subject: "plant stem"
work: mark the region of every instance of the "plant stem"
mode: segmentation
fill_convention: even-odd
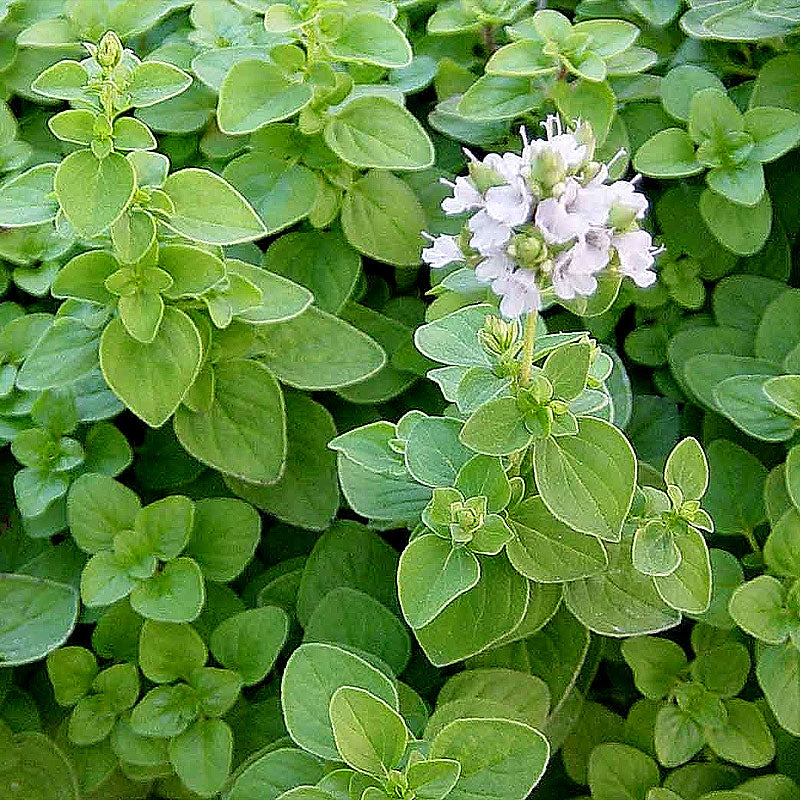
[[[753,531],[749,528],[744,530],[744,534],[754,554],[760,559],[762,558],[762,552]]]
[[[536,336],[536,331],[538,323],[538,311],[534,310],[528,313],[525,324],[521,366],[520,373],[520,383],[523,387],[527,386],[530,382]]]

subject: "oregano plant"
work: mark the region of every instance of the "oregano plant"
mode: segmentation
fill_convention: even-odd
[[[797,275],[800,16],[789,0],[286,0],[0,0],[0,796],[38,800],[525,800],[548,796],[602,800],[792,800],[800,795],[800,545],[800,306]]]

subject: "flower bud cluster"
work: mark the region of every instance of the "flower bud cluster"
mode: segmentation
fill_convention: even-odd
[[[565,132],[557,116],[549,116],[544,124],[547,138],[528,141],[522,128],[523,153],[491,153],[481,161],[468,151],[470,174],[446,182],[453,190],[441,205],[447,215],[471,214],[460,236],[427,236],[432,244],[423,251],[423,260],[435,269],[460,261],[474,267],[477,280],[486,284],[501,298],[500,311],[509,320],[539,308],[549,299],[569,300],[593,295],[598,286],[597,276],[606,271],[629,277],[640,287],[650,286],[657,278],[652,269],[658,249],[653,246],[651,235],[637,225],[648,209],[648,200],[636,187],[637,178],[609,183],[609,165],[594,161],[595,141],[589,126],[585,123]]]

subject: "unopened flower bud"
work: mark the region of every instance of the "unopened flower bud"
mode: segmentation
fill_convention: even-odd
[[[562,185],[567,173],[563,159],[559,153],[551,149],[545,149],[534,159],[531,162],[529,170],[530,179],[537,184],[546,189],[558,184]]]
[[[549,255],[547,247],[542,239],[541,235],[537,233],[520,233],[514,237],[509,248],[509,252],[522,267],[532,269],[538,266],[542,261],[547,259]]]
[[[482,329],[478,331],[478,338],[487,353],[501,360],[510,355],[515,355],[521,345],[520,338],[520,328],[518,320],[506,321],[496,316],[487,316]]]
[[[502,176],[492,169],[478,161],[470,161],[468,169],[471,180],[479,192],[483,194],[489,189],[495,186],[502,186],[505,182]]]
[[[116,33],[112,31],[107,31],[101,39],[98,45],[96,59],[100,66],[106,69],[112,69],[118,65],[122,57],[123,51],[122,43]]]

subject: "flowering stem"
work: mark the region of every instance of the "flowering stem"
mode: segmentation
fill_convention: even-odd
[[[521,367],[520,372],[520,383],[523,387],[527,386],[530,382],[536,336],[536,331],[538,323],[538,311],[532,310],[527,314],[524,332]]]

